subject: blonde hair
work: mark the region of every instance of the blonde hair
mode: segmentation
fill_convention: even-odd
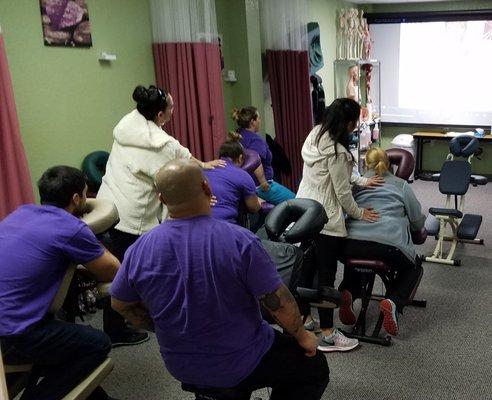
[[[378,176],[382,176],[389,171],[390,163],[386,153],[384,150],[378,147],[370,148],[366,154],[365,161],[366,167],[375,171]]]
[[[252,120],[256,120],[258,117],[258,112],[257,108],[252,106],[247,106],[249,107],[244,107],[240,109],[236,108],[232,108],[231,115],[232,119],[236,122],[239,128],[243,128],[248,129]]]

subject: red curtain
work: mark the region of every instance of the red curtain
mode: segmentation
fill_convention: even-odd
[[[222,86],[220,54],[219,45],[207,43],[158,43],[153,45],[155,66],[158,86],[165,88],[173,97],[175,106],[173,117],[166,129],[171,134],[184,146],[189,148],[194,157],[207,161],[217,158],[219,149],[226,137],[223,90]]]
[[[267,50],[267,63],[275,127],[275,139],[284,149],[292,165],[292,173],[288,175],[282,175],[282,183],[296,192],[302,173],[303,162],[301,155],[302,144],[313,126],[310,88],[308,55],[307,51],[277,51]]]
[[[3,38],[0,33],[0,219],[2,219],[20,205],[34,202],[34,198],[28,166],[20,133],[19,123],[16,110],[13,89],[4,46]]]

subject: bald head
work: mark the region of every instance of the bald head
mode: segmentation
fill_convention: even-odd
[[[197,208],[202,208],[206,205],[209,206],[211,191],[201,169],[194,160],[177,159],[169,162],[159,170],[156,176],[156,186],[158,191],[161,195],[161,199],[168,208],[171,216],[177,212],[184,216],[195,212]]]

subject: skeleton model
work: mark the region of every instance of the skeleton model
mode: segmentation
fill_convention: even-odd
[[[349,17],[348,21],[349,29],[348,52],[348,58],[350,59],[357,58],[355,54],[354,53],[354,49],[356,44],[357,32],[357,27],[355,15],[359,12],[355,9],[351,8],[350,10],[349,8]]]
[[[370,59],[372,45],[372,41],[370,35],[369,26],[366,19],[361,17],[361,21],[363,25],[363,30],[364,34],[363,39],[363,50],[362,55],[364,59]]]
[[[338,39],[337,56],[338,59],[359,59],[368,58],[370,54],[371,43],[367,21],[363,16],[363,10],[359,11],[353,7],[349,9],[341,9],[339,12],[337,35]]]
[[[346,19],[346,10],[342,8],[339,12],[339,16],[338,23],[339,21],[337,32],[338,42],[338,46],[337,51],[338,49],[337,59],[345,59],[346,57],[345,51],[346,47],[345,45],[347,41],[348,35],[348,27]]]

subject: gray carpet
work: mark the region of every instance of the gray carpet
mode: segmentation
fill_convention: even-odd
[[[479,236],[485,239],[485,246],[459,245],[456,255],[463,260],[461,267],[424,263],[425,272],[416,298],[428,300],[428,306],[424,309],[408,307],[400,321],[400,334],[389,348],[363,343],[358,350],[345,354],[331,354],[327,356],[331,372],[331,381],[323,399],[352,400],[356,399],[421,400],[440,399],[447,400],[492,399],[492,348],[491,344],[492,260],[488,249],[492,242],[492,212],[490,208],[492,196],[492,184],[484,187],[470,188],[466,208],[467,212],[482,214],[484,218]],[[151,341],[139,346],[115,349],[111,355],[115,363],[115,369],[106,380],[104,386],[111,395],[123,400],[146,399],[193,399],[191,395],[181,392],[179,383],[167,373],[160,357],[156,341],[153,336]],[[418,181],[412,185],[425,210],[432,206],[443,206],[444,200],[435,183]],[[435,242],[432,237],[424,245],[419,247],[419,253],[431,254]],[[375,320],[376,303],[372,303],[371,321]],[[101,323],[97,315],[90,323],[96,326]],[[255,394],[267,399],[265,390]],[[375,291],[380,290],[380,285],[376,285]]]

